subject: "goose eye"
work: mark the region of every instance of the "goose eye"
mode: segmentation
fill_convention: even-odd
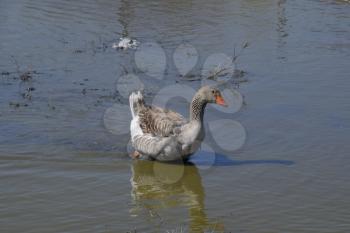
[[[215,90],[212,90],[212,94],[215,94]]]

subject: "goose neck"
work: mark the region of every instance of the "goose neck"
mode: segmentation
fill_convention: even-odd
[[[191,103],[190,108],[190,121],[199,121],[201,124],[203,121],[204,109],[205,109],[207,102],[200,97],[202,96],[196,95],[195,95]]]

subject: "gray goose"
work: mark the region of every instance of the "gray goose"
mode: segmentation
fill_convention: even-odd
[[[227,106],[220,92],[217,88],[209,86],[204,86],[197,91],[192,100],[190,106],[190,116],[189,120],[185,119],[181,114],[173,111],[155,106],[146,105],[143,96],[140,91],[131,93],[129,98],[130,108],[132,114],[132,118],[130,126],[132,147],[133,146],[135,150],[130,157],[135,158],[142,158],[163,161],[187,160],[189,156],[196,152],[204,138],[203,117],[205,108],[208,103],[213,103],[224,106]]]

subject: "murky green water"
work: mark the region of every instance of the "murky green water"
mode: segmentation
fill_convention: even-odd
[[[315,0],[285,1],[281,0],[191,1],[115,1],[103,0],[93,1],[1,0],[0,6],[0,232],[204,232],[311,232],[350,232],[350,180],[349,176],[350,126],[350,6],[347,1]],[[206,122],[223,119],[235,120],[243,126],[247,135],[244,146],[232,152],[222,149],[213,136],[207,136],[206,143],[218,153],[214,158],[203,152],[193,161],[194,165],[168,164],[129,160],[126,150],[129,134],[112,134],[104,125],[105,111],[115,104],[126,105],[128,100],[117,92],[116,82],[125,71],[136,74],[145,86],[148,102],[163,88],[177,83],[197,89],[202,83],[183,81],[174,63],[173,53],[180,44],[189,43],[197,50],[199,58],[191,73],[199,74],[208,56],[217,53],[233,54],[234,46],[238,47],[248,41],[250,46],[238,57],[237,66],[246,72],[247,82],[241,84],[239,90],[244,95],[246,104],[237,113],[227,114],[210,107],[206,114]],[[116,51],[110,47],[122,35],[128,35],[143,43],[158,43],[165,52],[166,68],[162,79],[151,78],[135,66],[134,50]],[[170,104],[183,113],[187,112],[187,102],[178,99]],[[31,80],[21,81],[19,75],[30,71]]]

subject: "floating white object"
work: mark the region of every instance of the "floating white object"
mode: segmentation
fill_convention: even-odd
[[[138,46],[139,42],[137,40],[126,37],[124,38],[120,38],[120,39],[119,43],[113,43],[112,48],[117,49],[125,49],[125,50],[129,48],[134,48],[134,49]]]

